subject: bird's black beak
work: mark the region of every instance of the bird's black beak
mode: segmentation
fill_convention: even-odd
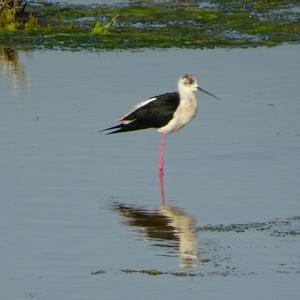
[[[199,87],[198,86],[198,90],[208,95],[209,95],[214,98],[218,100],[222,100],[220,98],[203,89]]]

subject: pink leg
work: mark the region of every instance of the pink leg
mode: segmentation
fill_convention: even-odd
[[[159,170],[160,187],[161,193],[162,207],[166,206],[165,205],[165,201],[164,184],[164,161],[165,143],[165,133],[162,133],[162,139],[160,149],[160,153]]]

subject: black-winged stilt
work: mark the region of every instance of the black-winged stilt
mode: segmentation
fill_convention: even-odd
[[[190,75],[187,74],[180,77],[178,83],[178,92],[167,93],[153,97],[136,105],[124,116],[118,120],[121,124],[107,128],[101,131],[114,130],[108,133],[109,134],[119,133],[144,129],[153,128],[162,134],[162,139],[160,149],[159,169],[160,173],[160,178],[162,198],[164,204],[163,174],[164,164],[165,140],[165,135],[177,131],[193,120],[197,112],[197,101],[194,93],[198,90],[203,92],[219,100],[219,98],[199,87],[197,79]]]

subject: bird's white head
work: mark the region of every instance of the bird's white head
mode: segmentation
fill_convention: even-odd
[[[178,90],[182,92],[188,93],[192,93],[197,91],[199,87],[197,80],[197,79],[189,74],[185,74],[179,78],[178,85]]]
[[[189,74],[185,74],[179,78],[178,84],[178,88],[179,92],[186,93],[195,93],[196,91],[200,91],[218,100],[222,100],[220,98],[201,88],[199,86],[196,78]]]

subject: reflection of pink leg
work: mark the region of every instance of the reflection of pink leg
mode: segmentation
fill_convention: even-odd
[[[165,205],[165,201],[164,186],[164,160],[165,142],[165,133],[162,133],[162,139],[160,149],[160,153],[159,170],[160,187],[161,193],[162,207],[166,206]]]
[[[164,185],[164,177],[163,170],[160,169],[159,172],[160,185],[161,195],[161,204],[163,208],[165,205],[165,200]]]

